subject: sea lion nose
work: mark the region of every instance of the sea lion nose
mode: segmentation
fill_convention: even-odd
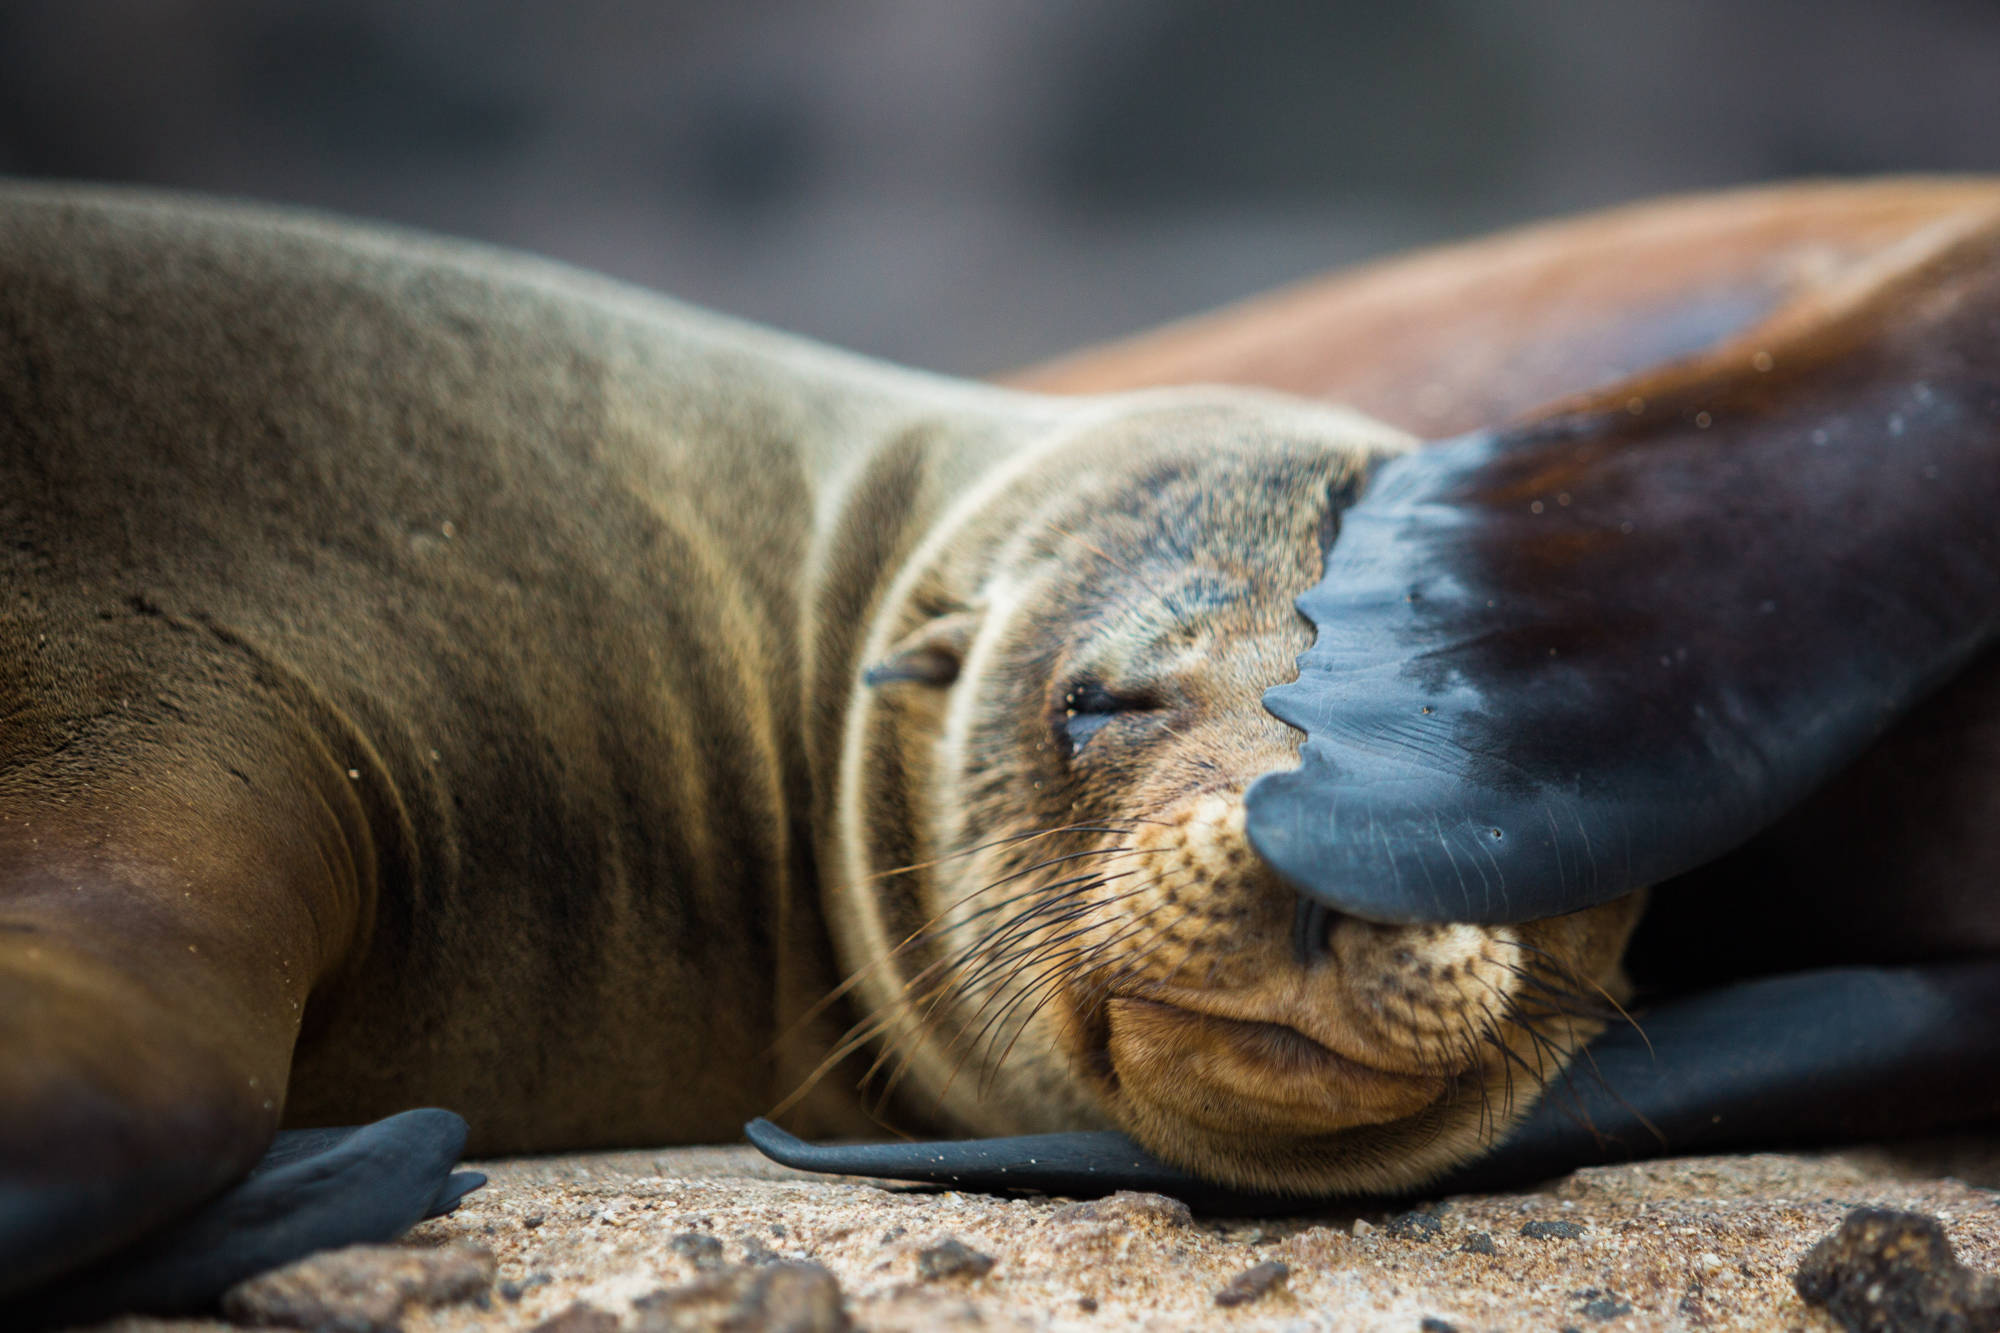
[[[1339,915],[1333,908],[1302,894],[1298,900],[1294,915],[1293,938],[1295,958],[1301,967],[1309,967],[1329,955],[1333,930]]]

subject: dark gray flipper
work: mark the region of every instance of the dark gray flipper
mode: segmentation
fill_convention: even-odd
[[[824,1145],[810,1144],[760,1117],[744,1126],[747,1140],[775,1162],[801,1170],[907,1181],[949,1188],[996,1193],[1019,1190],[1089,1198],[1127,1189],[1169,1194],[1207,1213],[1248,1215],[1293,1209],[1299,1201],[1232,1190],[1201,1180],[1154,1158],[1123,1134],[1110,1131],[1064,1133],[971,1140]]]
[[[1249,834],[1263,856],[1306,893],[1338,910],[1378,921],[1521,921],[1578,911],[1710,861],[1773,822],[2000,635],[2000,228],[1964,232],[1817,310],[1794,311],[1729,348],[1521,427],[1426,448],[1386,464],[1344,519],[1322,582],[1299,601],[1319,631],[1295,681],[1267,692],[1267,708],[1306,733],[1300,769],[1263,776],[1246,795]]]
[[[1763,979],[1688,997],[1641,1016],[1645,1035],[1624,1027],[1600,1037],[1495,1152],[1421,1189],[1426,1196],[1521,1187],[1584,1166],[1664,1155],[1823,1144],[1930,1132],[2000,1120],[2000,962],[1976,962],[1916,968],[1830,970]],[[1165,1193],[1212,1214],[1265,1215],[1366,1200],[1298,1198],[1228,1190],[1157,1161],[1119,1133],[1078,1133],[968,1141],[810,1146],[761,1119],[745,1127],[749,1141],[775,1160],[798,1169],[915,1181],[962,1189],[1096,1196],[1127,1188]]]
[[[210,1308],[227,1288],[253,1275],[324,1249],[392,1239],[419,1221],[448,1212],[485,1178],[475,1173],[453,1173],[466,1138],[466,1122],[449,1110],[412,1110],[363,1127],[284,1131],[247,1178],[187,1216],[46,1288],[31,1292],[8,1311],[7,1327],[29,1329],[90,1322],[121,1313],[183,1314]]]
[[[1978,961],[1905,968],[1840,968],[1758,979],[1684,997],[1640,1017],[1645,1037],[1629,1027],[1611,1031],[1592,1044],[1496,1153],[1457,1171],[1430,1192],[1512,1188],[1588,1165],[1668,1155],[1826,1145],[1937,1132],[2000,1120],[2000,962]]]

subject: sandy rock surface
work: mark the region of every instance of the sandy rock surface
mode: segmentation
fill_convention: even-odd
[[[1839,1325],[1798,1298],[1791,1279],[1803,1255],[1858,1205],[1933,1214],[1960,1260],[1975,1272],[2000,1273],[2000,1197],[1979,1186],[2000,1183],[2000,1146],[1958,1143],[1825,1154],[1695,1158],[1585,1171],[1526,1193],[1458,1197],[1408,1213],[1327,1214],[1274,1221],[1199,1218],[1158,1195],[1126,1195],[1091,1203],[1036,1198],[1006,1199],[801,1175],[766,1162],[748,1148],[683,1149],[487,1163],[491,1181],[451,1217],[425,1224],[401,1244],[417,1251],[469,1244],[492,1252],[498,1278],[481,1297],[401,1312],[405,1333],[484,1333],[551,1326],[547,1333],[639,1333],[684,1327],[837,1327],[843,1317],[861,1330],[1039,1329],[1503,1330],[1833,1330]],[[127,1319],[111,1326],[125,1333],[193,1333],[229,1325]],[[774,1281],[741,1270],[794,1264]],[[830,1273],[840,1297],[832,1304],[824,1278],[805,1264]]]

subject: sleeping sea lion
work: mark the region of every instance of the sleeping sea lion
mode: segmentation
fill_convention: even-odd
[[[1185,1167],[1247,1186],[1376,1187],[1433,1173],[1511,1121],[1599,1023],[1636,905],[1624,899],[1555,922],[1386,926],[1314,912],[1251,851],[1241,796],[1260,774],[1296,762],[1296,735],[1260,705],[1311,639],[1293,604],[1312,584],[1357,484],[1409,439],[1346,410],[1230,388],[1062,399],[908,373],[723,320],[542,262],[316,218],[104,190],[13,185],[0,192],[0,509],[7,534],[0,667],[0,1299],[44,1288],[20,1320],[200,1304],[247,1270],[307,1248],[386,1234],[450,1203],[456,1120],[393,1114],[430,1102],[465,1111],[475,1153],[718,1140],[804,1083],[792,1123],[815,1134],[861,1129],[867,1108],[847,1080],[814,1079],[851,1023],[896,1062],[894,1114],[961,1133],[1117,1125]],[[277,1129],[383,1118],[358,1134],[286,1139],[243,1184]]]
[[[894,1113],[964,1132],[1117,1125],[1137,1136],[978,1149],[999,1183],[1047,1183],[1065,1159],[1083,1186],[1155,1179],[1223,1199],[1215,1181],[1298,1194],[1414,1183],[1499,1136],[1623,997],[1615,960],[1637,902],[1629,893],[1533,920],[1429,924],[1421,900],[1374,893],[1351,906],[1294,859],[1289,882],[1255,853],[1253,779],[1297,766],[1296,738],[1257,705],[1313,637],[1290,603],[1341,560],[1350,500],[1365,533],[1382,476],[1436,480],[1406,437],[1349,414],[1240,393],[1175,392],[1062,403],[909,375],[716,320],[534,262],[321,222],[94,192],[18,190],[6,202],[3,394],[15,570],[11,668],[7,983],[36,1020],[10,1029],[0,1269],[19,1290],[151,1231],[126,1273],[179,1276],[178,1303],[283,1254],[256,1215],[306,1200],[331,1219],[311,1244],[384,1233],[445,1202],[450,1134],[414,1148],[406,1117],[348,1136],[286,1141],[265,1169],[179,1225],[162,1225],[243,1171],[278,1118],[348,1120],[431,1099],[471,1109],[487,1149],[694,1138],[806,1081],[851,1017],[857,1044],[887,1057]],[[1619,1148],[1618,1105],[1688,1145],[1712,1122],[1757,1134],[1805,1114],[1820,1129],[1884,1124],[1884,1078],[1988,1067],[1991,969],[1787,976],[1680,1005],[1647,1026],[1665,1061],[1650,1082],[1616,1027],[1592,1052],[1613,1098],[1583,1108]],[[1964,305],[1978,225],[1943,269],[1898,256],[1918,334]],[[1498,1161],[1515,1172],[1578,1160],[1579,1131],[1544,1102]],[[859,1125],[859,1099],[821,1078],[793,1123],[823,1133]],[[1933,391],[1975,405],[1985,362],[1930,358]],[[1991,1086],[1962,1080],[1923,1108],[1933,1124],[1992,1108]],[[97,1295],[160,1302],[97,1271],[70,1280]],[[1755,300],[1704,314],[1710,334],[1754,318]],[[1882,306],[1846,348],[1881,352]],[[1421,722],[1384,731],[1385,753],[1426,734]],[[1966,604],[1983,607],[1976,540]],[[1789,1073],[1821,1079],[1774,1098]]]

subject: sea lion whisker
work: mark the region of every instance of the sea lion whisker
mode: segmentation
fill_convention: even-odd
[[[1486,1022],[1476,1030],[1468,1023],[1466,1034],[1476,1058],[1478,1045],[1486,1044],[1501,1048],[1504,1043],[1500,1034],[1501,1022],[1484,1000],[1475,1000]],[[1499,1114],[1512,1114],[1515,1096],[1513,1078],[1514,1072],[1512,1063],[1505,1059],[1504,1053],[1500,1064],[1503,1104]],[[1488,1101],[1490,1110],[1490,1080],[1482,1080],[1482,1087],[1488,1089]],[[1497,1117],[1489,1117],[1489,1124],[1497,1133]]]
[[[991,951],[993,946],[1031,917],[1036,909],[1030,908],[995,927],[954,957],[949,956],[937,959],[906,981],[902,989],[906,1000],[910,998],[910,991],[936,974],[961,968],[969,958]],[[974,917],[1026,899],[1042,899],[1053,888],[1066,890],[1057,901],[1134,872],[1121,872],[1113,876],[1084,875],[1016,895],[989,909],[983,907]],[[925,937],[923,932],[918,932],[849,978],[831,999],[851,988],[867,971],[891,961],[906,948]],[[940,983],[940,987],[928,996],[915,996],[914,1004],[942,995],[951,983]]]
[[[767,1049],[767,1054],[782,1047],[878,969],[890,964],[904,953],[933,938],[936,927],[961,907],[1005,881],[998,881],[970,892],[940,911],[902,940],[850,974],[807,1009],[778,1035]],[[975,920],[1026,898],[1047,892],[1051,886],[1042,886],[978,909],[964,920]],[[1075,858],[1095,854],[1107,855],[1148,849],[1117,847],[1099,850],[1095,853],[1076,853]],[[1053,858],[1048,864],[1070,858]]]
[[[1453,1080],[1454,1097],[1468,1083],[1477,1090],[1479,1098],[1478,1118],[1475,1127],[1475,1136],[1482,1142],[1490,1142],[1497,1132],[1497,1123],[1493,1106],[1491,1081],[1479,1056],[1478,1034],[1469,1022],[1459,1027],[1454,1045],[1457,1059],[1461,1066],[1479,1076],[1474,1078]],[[1511,1071],[1502,1063],[1503,1079],[1511,1095]]]
[[[1026,949],[1015,949],[1011,941],[1006,948],[991,951],[977,969],[940,984],[928,999],[925,1011],[918,1016],[917,1027],[929,1027],[938,1004],[951,995],[968,996],[976,989],[983,990],[987,996],[964,1024],[959,1025],[959,1034],[943,1048],[948,1052],[964,1040],[971,1021],[1004,993],[1012,978],[1050,956],[1067,939],[1109,923],[1102,923],[1053,941],[1043,940]],[[1086,907],[1073,909],[1064,919],[1143,891],[1143,887],[1107,900],[1092,900]],[[905,1052],[889,1083],[892,1088],[904,1075],[915,1051]],[[992,972],[1010,968],[1008,978],[989,985],[986,981]],[[873,1073],[891,1053],[887,1048],[868,1072]],[[985,1034],[983,1028],[966,1051],[967,1058]],[[1136,872],[1122,872],[1117,878]]]
[[[1654,1122],[1623,1096],[1604,1074],[1595,1058],[1595,1054],[1586,1043],[1579,1053],[1582,1061],[1588,1065],[1594,1082],[1608,1096],[1612,1098],[1650,1134],[1663,1149],[1671,1145],[1667,1136]]]
[[[1639,1022],[1611,992],[1596,979],[1580,974],[1568,963],[1558,958],[1549,951],[1516,938],[1500,938],[1493,942],[1509,945],[1522,952],[1536,955],[1560,977],[1596,992],[1627,1025],[1631,1027],[1647,1047],[1649,1054],[1653,1052],[1652,1043]]]
[[[959,909],[984,893],[1051,865],[1092,856],[1112,856],[1126,854],[1146,854],[1150,849],[1119,846],[1052,858],[968,893],[941,911],[878,959],[877,963],[925,940],[937,937],[937,928]],[[969,914],[951,921],[952,928],[958,928],[1025,900],[1038,900],[1058,890],[1076,891],[1071,886],[1087,884],[1095,872],[1073,878],[1032,887],[994,903],[984,905]]]
[[[1112,876],[1104,876],[1078,886],[1074,893],[1057,902],[1032,908],[1017,915],[963,952],[962,961],[983,958],[978,969],[961,979],[967,986],[980,982],[993,969],[1005,966],[1016,955],[1013,951],[1018,942],[1046,929],[1084,917],[1144,891],[1143,887],[1102,899],[1081,897],[1081,893],[1138,872],[1126,871]]]
[[[892,1026],[896,1016],[895,1011],[886,1011],[862,1020],[851,1026],[835,1044],[832,1050],[803,1078],[795,1089],[766,1113],[767,1118],[776,1119],[797,1105],[830,1073],[842,1063],[874,1041]]]
[[[1064,882],[1070,886],[1061,896],[1037,903],[1012,917],[960,952],[967,961],[976,956],[1003,953],[1023,936],[1087,916],[1149,891],[1153,883],[1141,884],[1106,897],[1087,896],[1097,889],[1141,872],[1136,868],[1108,874],[1087,876]]]
[[[1012,943],[1010,938],[1035,928],[1053,911],[1073,909],[1080,900],[1094,888],[1139,872],[1128,870],[1112,875],[1102,875],[1095,871],[1040,887],[1009,900],[1010,904],[1027,900],[1029,905],[991,926],[979,937],[958,951],[961,957],[969,959]]]
[[[1118,926],[1115,922],[1094,921],[1049,939],[1039,940],[1033,945],[1006,960],[1007,975],[988,989],[988,1004],[1006,992],[1021,974],[1054,958],[1072,956],[1107,947],[1107,943],[1069,947],[1077,940],[1096,932]]]
[[[1011,1012],[1043,990],[1054,993],[1071,970],[1072,960],[1099,952],[1130,937],[1138,931],[1141,918],[1136,919],[1109,940],[1075,946],[1039,960],[1052,964],[1027,985],[1020,988],[982,1025],[972,1044],[962,1055],[952,1074],[954,1080],[965,1062],[980,1045],[986,1042],[988,1033]],[[1000,1059],[995,1059],[982,1078],[990,1078],[999,1067]],[[1022,1020],[1031,1021],[1038,1007]],[[1010,1040],[1007,1050],[1013,1049]]]
[[[1062,993],[1060,985],[1052,983],[1042,988],[1042,996],[1018,1026],[1014,1037],[997,1055],[992,1063],[995,1069],[1003,1067],[1015,1044],[1045,1007]]]
[[[1576,1083],[1577,1065],[1572,1061],[1559,1061],[1556,1076],[1541,1080],[1541,1086],[1544,1097],[1551,1097],[1551,1087],[1557,1087],[1568,1100],[1566,1107],[1559,1101],[1553,1101],[1573,1123],[1591,1135],[1594,1141],[1602,1145],[1604,1141],[1591,1116]],[[1603,1078],[1585,1049],[1584,1058],[1590,1062],[1593,1080],[1609,1095],[1624,1101]],[[1546,1038],[1530,1029],[1523,1029],[1537,1045],[1539,1058],[1540,1045]]]
[[[1551,978],[1530,970],[1503,965],[1520,977],[1525,987],[1535,992],[1534,999],[1553,1013],[1607,1024],[1618,1021],[1630,1026],[1651,1054],[1654,1049],[1642,1026],[1606,988],[1586,978],[1578,977],[1567,968],[1562,969],[1569,979],[1589,986],[1595,993],[1595,999],[1572,986],[1560,986]],[[1596,1004],[1596,998],[1604,1001],[1602,1006]]]
[[[1548,978],[1502,966],[1517,976],[1521,989],[1517,998],[1523,1006],[1531,1004],[1538,1005],[1551,1012],[1606,1022],[1621,1018],[1623,1013],[1599,1002],[1600,998],[1557,983]]]
[[[1577,1041],[1573,1022],[1565,1016],[1565,1033],[1572,1056],[1566,1058],[1550,1037],[1534,1022],[1522,1018],[1516,1025],[1536,1047],[1538,1064],[1545,1055],[1557,1064],[1554,1078],[1543,1078],[1542,1085],[1545,1091],[1551,1082],[1559,1082],[1575,1106],[1574,1121],[1597,1138],[1597,1132],[1574,1081],[1585,1064],[1593,1081],[1608,1095],[1626,1105],[1648,1130],[1665,1141],[1658,1130],[1617,1092],[1604,1077],[1587,1045]]]
[[[1544,1058],[1548,1052],[1540,1033],[1531,1024],[1521,1021],[1519,1009],[1514,997],[1475,972],[1471,978],[1492,993],[1499,1005],[1500,1010],[1496,1032],[1502,1032],[1509,1029],[1522,1033],[1529,1041],[1536,1054],[1536,1064],[1532,1074],[1538,1086],[1546,1086],[1548,1079],[1544,1065]],[[1565,1062],[1559,1057],[1557,1061],[1558,1069],[1564,1068]]]
[[[1083,833],[1127,834],[1133,825],[1160,822],[1135,817],[1057,826],[1008,835],[963,848],[923,861],[910,863],[874,872],[855,881],[857,887],[889,878],[935,868],[944,864],[998,848],[1066,834]]]
[[[990,946],[992,942],[1014,931],[1017,927],[1031,925],[1057,909],[1073,903],[1095,888],[1139,872],[1135,869],[1105,875],[1095,871],[1036,888],[1012,897],[991,909],[983,908],[954,923],[954,927],[965,926],[996,910],[1028,900],[1031,905],[987,930],[986,934],[963,949],[963,955],[971,956]],[[939,932],[938,938],[944,938],[947,932]]]
[[[992,990],[991,995],[998,996],[1022,973],[1032,967],[1059,960],[1058,965],[1045,971],[1023,991],[1018,992],[1002,1006],[1002,1014],[1019,1002],[1021,997],[1052,977],[1059,981],[1068,960],[1101,952],[1139,932],[1149,917],[1161,908],[1157,906],[1124,922],[1094,922],[1041,943],[1013,968],[1008,980]],[[1108,926],[1119,928],[1110,939],[1072,947],[1072,942]],[[1155,885],[1149,884],[1130,891],[1121,897],[1128,897],[1150,890]],[[979,1034],[981,1041],[992,1022],[990,1018]],[[1093,909],[1104,904],[1092,903]]]
[[[992,885],[987,885],[967,895],[919,927],[894,948],[887,951],[851,975],[830,993],[818,1001],[810,1013],[824,1013],[824,1009],[848,993],[870,973],[889,963],[910,949],[929,939],[942,939],[945,934],[935,928],[954,910],[1007,881],[997,881]],[[1108,877],[1091,873],[1049,885],[1041,885],[978,909],[965,921],[974,921],[1031,899],[1040,907],[1055,892],[1057,901],[1089,890],[1131,873],[1122,873]],[[1034,915],[1034,908],[1026,913],[1021,913],[1004,921],[962,951],[962,960],[988,951],[1018,929],[1024,929],[1023,923]],[[962,967],[962,963],[952,963],[952,959],[941,959],[904,983],[904,994],[907,998],[911,986],[922,983],[922,979],[941,969],[949,971],[955,967]],[[1092,853],[1075,853],[1066,857],[1053,857],[1045,865],[1053,865],[1091,855],[1118,855],[1147,849],[1129,849],[1124,846],[1114,849],[1097,849]],[[933,1005],[946,994],[947,987],[940,987],[940,991],[935,991]],[[1007,879],[1018,879],[1019,875],[1013,875]],[[801,1024],[809,1019],[802,1019]]]
[[[1058,855],[1008,873],[961,899],[961,903],[968,902],[972,899],[995,888],[1017,881],[1036,872],[1058,864],[1100,856],[1123,855],[1143,855],[1158,849],[1153,849],[1118,846],[1119,847],[1090,849]]]
[[[964,962],[947,957],[938,959],[906,983],[902,996],[888,1010],[851,1028],[837,1050],[814,1076],[819,1077],[836,1062],[856,1052],[888,1031],[892,1036],[861,1076],[860,1082],[865,1085],[894,1053],[900,1039],[893,1032],[900,1020],[907,1020],[914,1033],[932,1027],[937,1006],[952,995],[965,993],[972,988],[966,977],[948,975]],[[913,996],[910,990],[934,974],[944,974],[930,990]]]
[[[1518,1068],[1535,1090],[1545,1089],[1547,1084],[1539,1062],[1531,1067],[1526,1057],[1512,1048],[1500,1031],[1489,1031],[1483,1034],[1483,1040],[1501,1054],[1503,1067],[1507,1069],[1507,1097],[1504,1109],[1508,1114],[1513,1111],[1515,1093],[1512,1081],[1512,1070]]]

